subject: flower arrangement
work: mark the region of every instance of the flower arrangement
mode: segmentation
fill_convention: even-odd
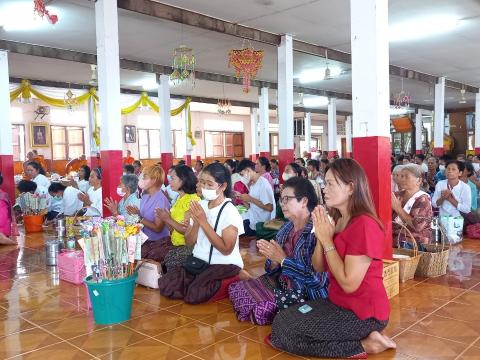
[[[84,259],[87,271],[87,275],[92,275],[93,280],[99,282],[106,280],[116,280],[132,276],[135,270],[135,262],[141,259],[141,245],[146,240],[146,236],[142,232],[143,225],[139,224],[137,216],[130,216],[126,218],[121,216],[106,218],[93,218],[82,223],[81,239],[78,241],[84,252]]]
[[[47,198],[45,194],[31,193],[21,193],[16,203],[20,206],[23,215],[41,215],[46,213],[47,205]]]

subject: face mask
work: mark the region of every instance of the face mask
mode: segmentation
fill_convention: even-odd
[[[215,200],[218,198],[219,194],[217,194],[216,189],[208,189],[202,188],[202,195],[205,200],[210,201]]]
[[[293,177],[291,174],[283,172],[285,173],[282,174],[282,178],[285,182],[286,181]]]
[[[127,194],[121,189],[123,188],[119,187],[117,189],[117,195],[121,196],[119,197],[123,197]]]
[[[55,196],[54,198],[59,201],[63,199],[63,197],[61,196]]]
[[[173,180],[173,177],[170,175],[167,175],[167,179],[169,183],[170,182]]]
[[[439,165],[440,172],[441,171],[445,171],[446,167],[445,169],[445,165]]]
[[[125,172],[122,173],[123,177],[124,176],[128,174]]]

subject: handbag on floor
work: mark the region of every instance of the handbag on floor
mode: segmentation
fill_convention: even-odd
[[[198,275],[207,269],[210,265],[211,260],[213,252],[213,245],[210,246],[209,258],[208,263],[205,261],[196,257],[193,255],[189,255],[186,260],[184,267],[187,272],[193,275]],[[216,232],[221,214],[226,205],[232,201],[226,201],[222,206],[219,211],[214,228],[215,233]]]
[[[138,276],[135,283],[154,289],[158,289],[159,285],[158,286],[158,281],[162,276],[162,267],[160,263],[153,260],[146,259],[141,261],[137,267]]]

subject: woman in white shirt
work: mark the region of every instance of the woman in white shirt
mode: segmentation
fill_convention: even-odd
[[[182,299],[187,303],[195,304],[222,299],[228,297],[227,290],[230,283],[240,280],[238,276],[243,267],[243,262],[239,248],[239,236],[244,232],[242,218],[229,198],[231,191],[231,174],[225,167],[218,163],[212,163],[203,169],[199,180],[204,200],[190,203],[190,209],[187,215],[190,219],[185,235],[186,246],[194,246],[193,255],[188,259],[184,268],[174,272],[169,272],[159,280],[160,293],[164,296],[175,299]],[[204,264],[204,269],[195,271],[195,265]]]
[[[92,170],[90,175],[89,182],[91,186],[88,190],[87,194],[81,193],[78,194],[78,198],[83,202],[83,206],[87,209],[85,216],[103,217],[102,196],[102,191],[101,184],[102,174],[100,168],[96,168]]]
[[[448,180],[442,180],[437,183],[434,194],[432,198],[432,205],[439,208],[440,216],[461,216],[461,212],[467,214],[471,212],[471,191],[469,186],[460,180],[460,176],[465,169],[465,164],[460,161],[451,161],[447,163],[445,174]]]
[[[89,178],[90,178],[91,170],[89,166],[85,165],[84,165],[80,167],[78,174],[79,175],[79,179],[77,183],[78,189],[84,193],[87,193],[90,187]]]
[[[36,162],[31,162],[27,163],[26,170],[27,176],[33,181],[37,184],[37,192],[42,193],[46,194],[51,183],[45,175],[45,172],[43,168]]]
[[[82,192],[79,190],[71,186],[65,186],[60,183],[55,182],[50,185],[48,190],[50,195],[55,199],[61,200],[63,207],[63,214],[67,216],[74,216],[83,206],[82,201],[78,198],[78,194]]]

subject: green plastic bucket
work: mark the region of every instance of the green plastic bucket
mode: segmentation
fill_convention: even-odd
[[[104,280],[99,283],[93,281],[91,276],[87,277],[84,281],[88,288],[95,323],[102,325],[109,325],[123,322],[130,319],[136,277],[138,273],[134,273],[133,275],[127,278],[112,281]]]

